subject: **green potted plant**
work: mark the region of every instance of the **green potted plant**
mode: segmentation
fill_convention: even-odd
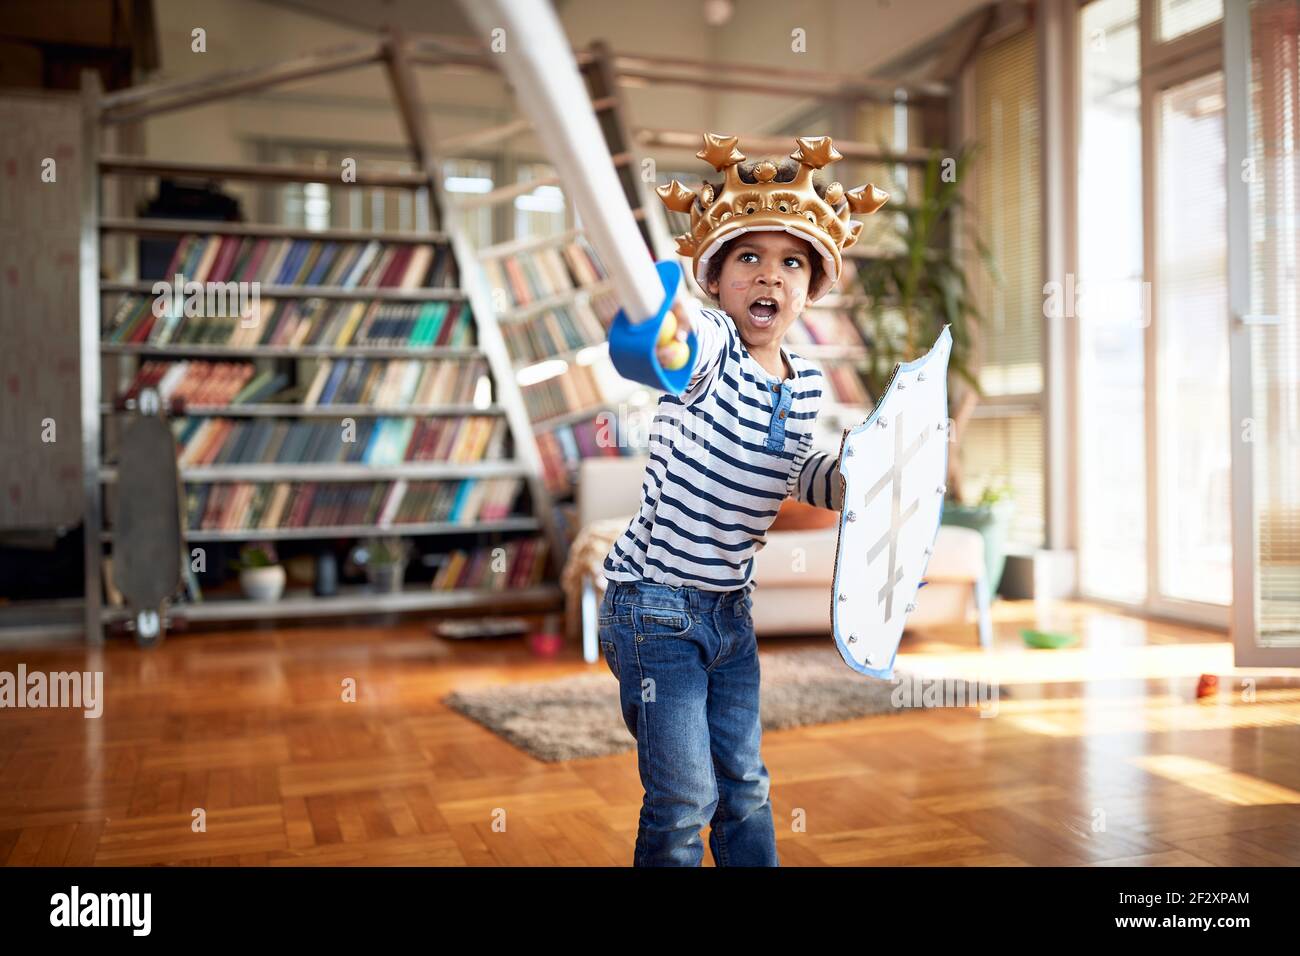
[[[244,595],[251,600],[268,602],[279,600],[284,591],[286,579],[285,569],[279,562],[273,545],[268,542],[248,544],[241,548],[238,559],[230,564],[238,571],[241,589]]]
[[[1005,481],[988,482],[978,499],[972,505],[956,501],[945,501],[941,523],[970,528],[979,532],[984,539],[986,574],[990,595],[996,593],[1006,565],[1006,538],[1014,512],[1014,501],[1010,487]]]
[[[861,372],[873,404],[880,399],[896,364],[911,361],[930,348],[946,324],[953,338],[948,367],[950,441],[957,442],[983,394],[979,381],[976,342],[983,316],[973,291],[973,267],[981,265],[992,282],[1001,282],[994,260],[975,229],[972,211],[959,188],[977,152],[975,147],[965,147],[951,157],[933,149],[926,162],[923,187],[917,203],[905,197],[882,208],[881,254],[858,262],[856,278],[866,301],[855,313],[869,353]],[[954,444],[949,450],[943,522],[975,528],[984,536],[991,594],[996,591],[1005,561],[1004,543],[1013,507],[1008,488],[987,488],[976,502],[964,503],[961,463]],[[974,255],[962,254],[955,239],[958,212],[964,225],[963,243]]]
[[[366,541],[358,558],[364,566],[367,577],[373,589],[380,593],[396,593],[402,590],[408,558],[408,549],[407,542],[399,538],[373,538]]]

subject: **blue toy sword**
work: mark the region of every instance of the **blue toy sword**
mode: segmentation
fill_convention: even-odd
[[[681,369],[667,369],[660,364],[655,348],[665,317],[675,302],[681,282],[681,268],[674,259],[655,262],[646,252],[645,244],[620,183],[568,42],[550,3],[545,0],[462,0],[462,7],[500,60],[506,75],[560,176],[565,193],[575,202],[584,230],[609,276],[622,307],[609,331],[610,358],[623,377],[680,395],[688,383],[699,347],[693,330],[688,338],[689,356]],[[688,295],[683,300],[693,317],[699,304]]]

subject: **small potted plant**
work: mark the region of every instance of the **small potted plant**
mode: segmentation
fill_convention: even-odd
[[[1015,510],[1011,487],[1004,481],[988,482],[977,501],[971,504],[950,500],[945,500],[941,523],[970,528],[979,532],[984,539],[986,570],[990,596],[997,593],[1006,563],[1006,540]]]
[[[231,563],[239,573],[241,589],[246,597],[252,600],[266,602],[279,600],[283,593],[286,581],[286,571],[279,562],[273,545],[268,542],[247,545],[241,548],[238,561]]]
[[[375,538],[367,541],[363,547],[363,553],[357,556],[364,565],[367,577],[372,587],[376,592],[389,594],[401,592],[403,586],[408,558],[407,543],[401,538]]]

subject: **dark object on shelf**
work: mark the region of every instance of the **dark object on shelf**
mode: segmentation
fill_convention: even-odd
[[[431,627],[431,631],[441,637],[452,639],[464,639],[522,635],[528,633],[529,621],[513,616],[512,618],[477,618],[457,620],[444,620]]]
[[[243,221],[239,200],[221,191],[213,182],[182,182],[164,178],[159,180],[159,194],[148,203],[142,204],[139,215],[146,218],[221,221]],[[139,275],[140,280],[164,279],[171,280],[171,276],[165,275],[181,237],[142,236],[138,239]]]
[[[65,598],[78,598],[84,594],[84,528],[79,525],[69,530],[10,530],[0,531],[0,600],[17,602],[28,601],[53,601]]]
[[[411,544],[404,539],[372,538],[361,543],[353,552],[354,560],[362,566],[373,590],[381,594],[393,594],[402,592],[405,579],[405,574],[411,551]]]
[[[332,551],[326,551],[317,555],[316,562],[316,573],[313,585],[313,593],[317,596],[331,596],[336,594],[338,590],[338,566],[336,557]]]

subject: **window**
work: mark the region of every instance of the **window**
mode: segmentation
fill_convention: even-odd
[[[1157,223],[1158,314],[1155,321],[1158,377],[1155,397],[1157,421],[1157,505],[1160,509],[1159,589],[1163,595],[1182,600],[1228,604],[1232,597],[1230,502],[1231,453],[1228,413],[1229,368],[1228,357],[1224,98],[1222,72],[1215,72],[1166,88],[1158,96]]]
[[[259,162],[289,165],[319,166],[341,171],[339,181],[331,184],[298,182],[281,185],[255,185],[266,221],[282,221],[288,226],[313,230],[333,228],[404,231],[429,229],[427,192],[423,189],[375,188],[342,181],[343,162],[349,160],[355,162],[357,171],[414,172],[416,168],[403,149],[377,150],[370,153],[281,142],[263,142],[258,145]]]
[[[514,199],[515,239],[547,235],[563,232],[566,227],[566,202],[561,187],[553,184],[543,184]],[[517,182],[523,182],[551,178],[555,171],[546,163],[519,164],[517,171]]]
[[[1078,167],[1078,274],[1073,322],[1078,329],[1078,535],[1080,588],[1083,593],[1119,601],[1142,602],[1147,594],[1147,554],[1145,390],[1145,328],[1151,316],[1143,271],[1142,158],[1139,70],[1139,0],[1095,0],[1080,11],[1079,52],[1081,91]],[[1088,200],[1104,195],[1105,203]]]
[[[1223,0],[1159,0],[1157,11],[1157,33],[1160,43],[1169,41],[1221,20],[1223,15]]]
[[[443,161],[444,186],[449,205],[459,198],[475,194],[485,194],[494,190],[493,165],[489,160],[466,158],[452,158]],[[460,217],[459,226],[475,248],[482,248],[492,244],[494,240],[492,207],[485,206],[456,212]]]

